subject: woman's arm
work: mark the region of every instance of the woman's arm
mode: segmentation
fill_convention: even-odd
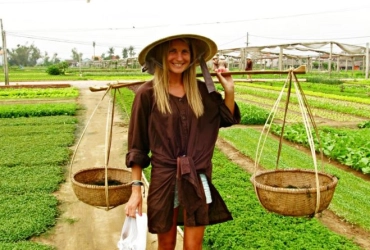
[[[126,216],[133,217],[137,216],[136,215],[136,209],[141,217],[142,213],[142,196],[141,189],[142,189],[141,185],[132,185],[132,192],[128,202],[127,203],[125,207],[125,210]],[[142,175],[142,169],[139,165],[135,165],[131,167],[132,175],[132,181],[141,181]]]
[[[223,87],[225,92],[225,96],[224,98],[225,104],[228,108],[232,114],[234,114],[235,108],[234,86],[234,82],[232,77],[230,76],[232,75],[226,75],[224,72],[222,76],[220,72],[218,72],[216,76]]]

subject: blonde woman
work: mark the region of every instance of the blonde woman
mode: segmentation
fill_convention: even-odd
[[[192,34],[181,34],[160,39],[146,46],[141,52],[138,59],[144,70],[153,75],[153,79],[145,83],[138,89],[133,103],[128,136],[128,152],[126,156],[126,166],[132,169],[132,175],[133,183],[131,196],[125,207],[126,216],[135,216],[136,210],[140,216],[142,212],[142,196],[141,187],[142,169],[152,165],[149,191],[147,201],[148,228],[150,232],[158,235],[158,250],[175,249],[176,243],[177,225],[184,225],[184,244],[183,249],[193,250],[202,249],[202,242],[206,225],[224,222],[233,219],[222,198],[212,183],[212,156],[220,127],[232,126],[240,121],[240,112],[234,100],[234,83],[231,75],[223,76],[217,72],[217,77],[224,90],[224,98],[216,90],[206,64],[217,52],[217,46],[212,40],[203,36]],[[196,79],[196,68],[200,64],[205,82]]]

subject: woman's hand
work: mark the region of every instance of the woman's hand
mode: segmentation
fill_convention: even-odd
[[[224,88],[225,96],[225,104],[233,115],[235,107],[234,96],[234,82],[232,77],[231,74],[227,74],[227,72],[223,72],[221,75],[221,72],[216,72],[216,76],[223,87]]]
[[[228,71],[226,68],[227,71],[218,71],[216,72],[216,76],[223,87],[225,91],[225,93],[230,92],[234,93],[234,82],[232,77],[231,74],[227,74]],[[222,73],[224,74],[221,74]]]
[[[132,217],[136,217],[136,213],[138,213],[141,217],[142,213],[142,195],[141,191],[142,187],[141,185],[132,185],[132,192],[128,202],[126,204],[125,208],[125,212],[126,216]],[[132,178],[134,180],[141,180],[142,176],[142,168],[138,165],[134,164],[131,168]]]
[[[125,212],[126,216],[131,217],[136,217],[136,211],[141,217],[142,213],[142,201],[141,186],[132,186],[132,192],[128,202],[126,204],[125,208]]]

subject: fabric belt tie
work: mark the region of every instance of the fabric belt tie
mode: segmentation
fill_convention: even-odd
[[[181,156],[177,158],[177,171],[178,189],[179,201],[181,205],[183,205],[187,212],[188,213],[192,213],[198,209],[202,204],[202,200],[204,195],[202,195],[201,188],[198,176],[192,158],[187,156]]]

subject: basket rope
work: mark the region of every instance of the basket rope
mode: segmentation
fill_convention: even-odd
[[[108,166],[110,154],[112,135],[113,118],[114,114],[114,98],[109,97],[109,102],[107,116],[106,128],[105,153],[105,192],[106,202],[106,206],[109,207],[109,201],[108,182]]]
[[[102,97],[99,101],[92,113],[87,122],[81,134],[77,143],[76,142],[76,147],[71,158],[70,164],[69,169],[70,167],[70,178],[72,178],[73,172],[72,173],[72,168],[74,161],[74,160],[76,156],[77,149],[78,149],[80,144],[87,129],[93,117],[101,103],[106,95],[110,90],[110,88],[107,88],[105,91],[105,92]]]
[[[293,76],[294,78],[293,83],[298,101],[299,107],[301,112],[302,118],[309,144],[313,161],[315,172],[315,179],[317,196],[316,197],[316,204],[315,213],[319,212],[320,204],[320,186],[318,172],[317,161],[314,140],[312,135],[313,133],[312,128],[314,131],[316,136],[319,143],[319,147],[321,159],[321,166],[323,169],[323,154],[321,145],[321,141],[319,135],[318,130],[311,111],[309,107],[308,102],[304,94],[301,86],[295,74],[293,69],[290,69],[286,80],[283,85],[278,97],[273,106],[270,112],[260,135],[257,147],[255,161],[255,174],[256,174],[262,154],[265,143],[271,127],[273,121],[277,112],[279,104],[285,91],[286,87],[288,87],[284,111],[283,123],[281,128],[278,151],[275,169],[278,169],[283,142],[284,129],[286,124],[286,119],[288,111],[288,107],[290,102]],[[255,190],[257,194],[257,188],[255,185]]]
[[[116,89],[114,89],[113,99],[110,95],[108,107],[106,127],[105,136],[105,152],[104,156],[105,178],[105,193],[106,203],[106,207],[108,210],[110,206],[109,201],[109,196],[108,173],[108,168],[110,156],[111,147],[112,139],[112,133],[114,114],[114,107],[116,96]],[[104,99],[107,94],[113,89],[109,86],[96,106],[87,122],[76,145],[76,147],[72,156],[70,164],[70,178],[72,178],[73,173],[72,168],[76,154],[77,150],[88,127],[98,108]]]

